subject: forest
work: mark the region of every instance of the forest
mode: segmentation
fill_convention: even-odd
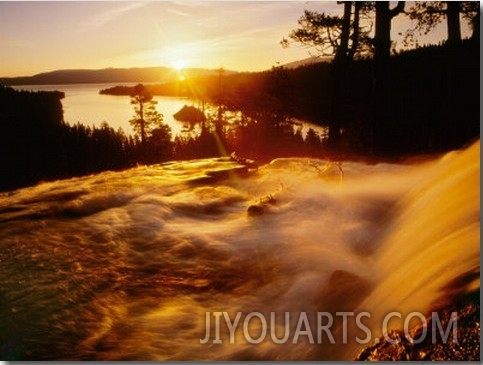
[[[0,125],[2,129],[0,136],[0,190],[9,190],[43,181],[95,173],[107,170],[120,170],[140,164],[150,164],[173,160],[235,155],[263,162],[283,156],[309,156],[334,160],[401,161],[415,155],[440,153],[462,147],[479,137],[479,10],[475,11],[473,2],[460,2],[456,10],[444,2],[436,2],[432,5],[420,1],[405,13],[419,20],[418,28],[408,30],[407,38],[410,43],[423,28],[430,32],[436,23],[448,20],[448,39],[439,45],[419,46],[404,52],[391,50],[390,27],[392,18],[403,12],[405,5],[402,1],[391,9],[389,2],[343,2],[344,13],[339,17],[307,12],[299,20],[300,28],[292,31],[282,43],[285,47],[294,42],[316,47],[322,56],[328,41],[334,60],[290,69],[279,65],[265,72],[249,73],[227,73],[220,69],[217,75],[195,77],[160,85],[115,88],[101,93],[131,96],[134,112],[132,124],[136,134],[131,136],[104,123],[99,127],[89,127],[81,124],[71,125],[64,121],[62,106],[63,92],[39,92],[17,91],[7,86],[0,86]],[[156,110],[152,95],[186,95],[201,101],[205,117],[192,122],[184,135],[173,136]],[[322,135],[311,128],[305,137],[293,122],[300,118],[328,128],[328,133]],[[459,29],[454,30],[454,11],[465,19],[470,23],[473,33],[469,39],[462,39]],[[367,33],[359,20],[363,15],[372,17],[375,22],[374,35]],[[335,41],[330,32],[338,35]]]

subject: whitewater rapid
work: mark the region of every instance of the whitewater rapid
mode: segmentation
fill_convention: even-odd
[[[480,219],[479,194],[479,141],[466,150],[452,152],[439,159],[408,165],[343,162],[339,164],[311,158],[278,159],[253,171],[228,159],[209,159],[170,163],[47,183],[0,195],[0,359],[49,360],[302,360],[353,359],[363,346],[350,337],[349,344],[341,344],[340,324],[334,327],[335,343],[311,344],[306,335],[297,343],[276,344],[268,339],[257,345],[247,342],[240,327],[233,345],[226,329],[220,334],[224,344],[200,343],[206,332],[206,312],[229,312],[233,319],[238,312],[282,315],[288,311],[292,328],[303,311],[310,317],[318,312],[367,311],[371,315],[366,324],[374,338],[381,335],[381,319],[390,311],[427,313],[436,306],[479,288],[479,241]],[[247,214],[250,206],[262,207],[256,214]],[[260,322],[251,321],[255,333]]]

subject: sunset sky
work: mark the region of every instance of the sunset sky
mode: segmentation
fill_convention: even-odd
[[[240,71],[257,71],[271,68],[279,62],[282,64],[309,57],[307,49],[295,46],[283,50],[279,41],[297,26],[297,20],[303,13],[304,9],[340,13],[343,7],[335,2],[278,1],[262,2],[247,1],[237,2],[228,1],[128,2],[0,2],[0,76],[23,76],[60,69],[95,69],[111,67],[138,67],[151,66],[223,68]]]

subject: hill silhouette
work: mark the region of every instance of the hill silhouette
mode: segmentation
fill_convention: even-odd
[[[193,68],[187,68],[179,71],[168,67],[160,66],[158,67],[142,67],[120,68],[90,69],[64,69],[45,72],[29,76],[7,77],[0,77],[0,84],[8,86],[25,85],[46,85],[69,84],[130,82],[135,83],[164,83],[178,81],[180,73],[188,74],[192,77],[202,77],[218,75],[219,69]],[[330,59],[317,57],[307,58],[282,65],[289,69],[293,69],[302,66],[324,62],[328,62]],[[223,70],[224,75],[236,74],[238,72],[230,70]]]
[[[94,69],[77,69],[57,70],[49,72],[41,73],[31,76],[9,77],[0,78],[0,84],[9,86],[22,85],[37,85],[60,84],[95,83],[135,82],[147,83],[152,82],[157,82],[161,83],[175,81],[179,76],[179,71],[166,67],[149,67],[139,68],[136,67],[132,68],[111,68],[92,70]],[[187,72],[191,75],[198,77],[208,76],[216,74],[217,70],[198,68],[189,68],[182,71]],[[228,73],[233,73],[233,71],[228,71]]]

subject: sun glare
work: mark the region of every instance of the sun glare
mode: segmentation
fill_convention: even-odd
[[[178,71],[178,72],[183,70],[186,66],[187,63],[186,60],[179,59],[172,62],[172,64],[173,68]]]
[[[177,75],[178,80],[181,81],[185,81],[186,77],[184,73],[184,69],[185,69],[187,65],[187,61],[184,59],[177,59],[171,62],[172,67],[175,71]]]

